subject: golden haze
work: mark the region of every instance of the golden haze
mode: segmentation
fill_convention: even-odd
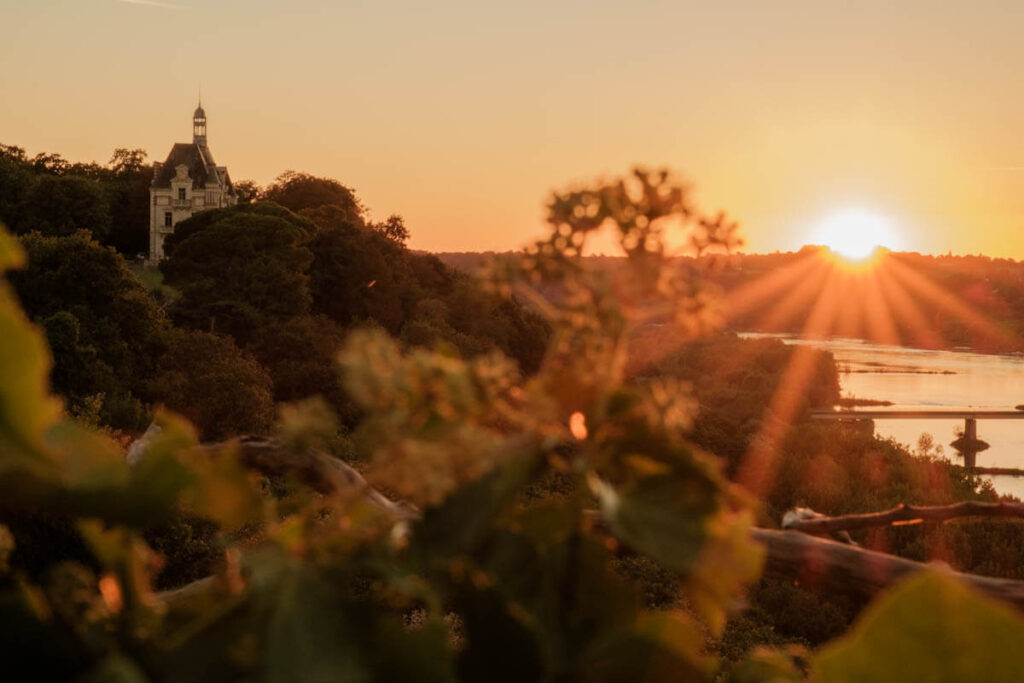
[[[749,252],[798,249],[818,221],[839,206],[855,205],[893,218],[911,250],[1024,257],[1024,176],[1023,89],[1018,87],[1024,7],[1017,3],[862,2],[845,8],[836,3],[681,2],[595,3],[556,2],[484,3],[466,1],[339,3],[323,0],[56,1],[0,4],[0,21],[12,28],[0,49],[4,96],[0,101],[0,140],[35,152],[58,152],[73,160],[106,160],[115,147],[143,147],[158,161],[173,141],[187,139],[196,92],[202,87],[217,156],[236,176],[265,183],[287,168],[330,176],[354,187],[379,219],[394,211],[407,217],[415,248],[434,250],[512,250],[541,231],[542,205],[549,188],[642,164],[677,168],[695,181],[701,205],[724,208],[743,223]]]

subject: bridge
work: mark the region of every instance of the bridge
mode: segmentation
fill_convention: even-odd
[[[964,456],[964,467],[975,468],[977,453],[986,449],[990,446],[977,437],[977,421],[981,419],[1024,419],[1024,411],[1016,410],[993,410],[949,409],[929,410],[874,410],[812,411],[811,418],[816,420],[847,421],[886,419],[964,419],[964,432],[962,437],[953,442],[953,446]]]

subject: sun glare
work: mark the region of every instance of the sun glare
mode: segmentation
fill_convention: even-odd
[[[882,216],[858,209],[849,209],[832,214],[823,220],[812,235],[812,242],[824,245],[841,258],[852,261],[861,261],[871,257],[879,247],[894,249],[898,247],[898,236],[893,230],[890,221]]]

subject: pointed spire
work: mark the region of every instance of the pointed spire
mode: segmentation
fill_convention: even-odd
[[[206,126],[207,124],[206,115],[201,103],[201,90],[197,108],[194,113],[193,120],[193,140],[195,144],[205,147],[206,143]]]

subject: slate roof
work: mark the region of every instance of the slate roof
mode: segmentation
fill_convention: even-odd
[[[203,189],[207,187],[224,187],[229,194],[233,194],[233,188],[225,167],[217,167],[208,149],[194,143],[176,143],[172,148],[166,160],[159,168],[154,176],[152,187],[161,188],[170,188],[171,181],[176,175],[176,167],[183,164],[187,166],[193,182],[192,189]]]

